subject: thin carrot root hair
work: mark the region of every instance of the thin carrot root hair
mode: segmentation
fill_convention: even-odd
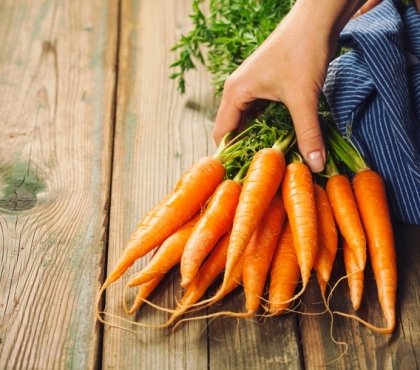
[[[305,291],[308,284],[308,282],[306,281],[304,281],[301,288],[295,295],[288,299],[284,301],[276,302],[274,303],[281,305],[285,304],[290,303],[296,300],[296,299],[301,297]]]
[[[154,328],[159,327],[159,324],[149,324],[134,322],[132,320],[128,320],[118,315],[108,312],[99,309],[99,306],[102,295],[107,288],[103,285],[99,291],[97,295],[95,307],[95,316],[98,321],[103,324],[112,327],[126,331],[132,334],[137,334],[138,332],[123,326],[114,323],[105,319],[105,315],[118,320],[124,323],[129,323],[127,324],[143,327],[149,327]],[[165,309],[156,305],[149,301],[145,300],[147,304],[148,303],[153,306],[158,307],[163,310]]]
[[[210,306],[215,303],[219,301],[225,296],[223,291],[224,289],[223,284],[222,284],[216,293],[216,294],[208,298],[189,305],[189,307],[193,308],[193,307],[201,309],[203,309]]]
[[[99,308],[101,301],[102,296],[104,293],[106,289],[106,286],[102,285],[96,297],[95,308],[95,316],[97,320],[103,324],[107,324],[107,322],[103,319],[101,315],[101,311]]]
[[[243,258],[241,258],[235,266],[230,276],[227,280],[224,278],[221,285],[213,296],[207,299],[202,300],[189,305],[189,307],[197,307],[204,308],[213,304],[221,300],[222,299],[234,290],[240,285],[242,284],[242,268]]]
[[[325,311],[323,312],[328,312],[331,318],[329,331],[330,337],[333,343],[339,346],[344,346],[344,350],[343,351],[338,357],[333,360],[328,362],[326,365],[332,364],[340,359],[345,355],[348,350],[348,344],[345,342],[336,340],[334,336],[333,329],[334,320],[334,316],[329,304],[330,300],[331,294],[327,298],[325,294],[325,290],[322,286],[321,291],[321,295],[323,302],[325,306]]]
[[[394,323],[389,324],[387,327],[379,327],[353,314],[349,314],[344,312],[338,311],[332,311],[332,314],[336,314],[345,317],[356,320],[368,328],[378,333],[385,334],[391,334],[394,328]],[[343,280],[349,278],[347,277],[351,275],[360,272],[360,270],[356,270],[358,271],[354,271],[350,274],[347,274],[339,278],[332,288],[328,296],[327,303],[328,308],[329,306],[329,302],[331,298],[334,291],[337,287]]]
[[[327,297],[327,305],[329,308],[330,304],[329,303],[335,290],[336,290],[338,286],[342,281],[346,279],[350,276],[364,270],[356,270],[351,273],[347,274],[346,274],[340,277],[334,284],[331,288],[331,289]]]
[[[221,285],[213,296],[207,299],[197,302],[196,303],[191,305],[190,307],[197,307],[204,308],[209,306],[221,300],[234,290],[240,285],[242,284],[241,280],[232,276],[231,275],[230,280],[226,281],[224,280]],[[233,270],[233,274],[238,271]]]
[[[99,312],[101,314],[107,315],[111,317],[117,318],[119,320],[123,322],[128,323],[134,326],[150,328],[161,328],[161,329],[169,327],[177,318],[188,311],[189,306],[180,306],[176,309],[171,309],[165,308],[154,303],[150,301],[145,298],[141,298],[143,302],[156,309],[171,314],[171,316],[168,320],[161,324],[149,324],[132,321],[124,318],[120,316],[103,311]],[[106,324],[110,324],[105,321],[100,321]],[[132,333],[136,333],[135,331],[131,331]],[[129,331],[130,329],[125,329]],[[120,326],[115,326],[118,327]]]
[[[343,341],[339,341],[335,339],[333,331],[333,326],[334,318],[333,313],[328,306],[327,310],[330,315],[331,319],[330,324],[330,330],[329,328],[330,337],[333,343],[339,346],[344,346],[344,349],[338,357],[326,363],[327,366],[332,364],[344,357],[347,352],[349,347],[347,343]]]
[[[256,317],[267,317],[265,318],[273,317],[279,314],[278,312],[282,312],[295,313],[304,315],[315,316],[324,314],[327,311],[325,310],[321,312],[315,312],[313,313],[300,311],[292,307],[293,308],[284,308],[280,309],[276,312],[268,313],[270,311],[269,306],[272,302],[268,299],[262,296],[258,296],[259,299],[265,303],[266,304],[260,304],[260,308],[261,306],[265,312],[264,314],[259,315],[255,313],[257,312],[253,310],[255,318]],[[301,300],[299,299],[294,299],[293,302],[296,306],[297,307],[301,305]],[[275,303],[281,304],[286,303],[290,303],[289,300],[286,302],[277,302]],[[252,311],[247,311],[246,313],[251,313]],[[240,283],[241,286],[243,286],[243,283]],[[297,293],[300,294],[301,292]],[[289,299],[293,299],[293,296],[292,298]]]
[[[173,312],[171,317],[165,322],[163,327],[167,327],[174,323],[177,319],[183,315],[183,314],[190,313],[203,309],[211,304],[210,302],[209,304],[204,307],[199,306],[191,310],[191,308],[195,305],[193,304],[183,305],[179,305],[177,309]],[[198,316],[197,319],[203,319],[208,317],[209,318],[215,316],[215,314],[210,315],[212,316],[204,315]],[[180,321],[189,320],[191,319],[183,319],[178,321],[179,322]]]
[[[181,315],[203,309],[208,306],[209,306],[214,303],[215,303],[223,298],[229,293],[231,292],[231,290],[227,291],[228,290],[219,290],[217,294],[215,296],[211,297],[211,299],[208,303],[206,299],[206,304],[205,306],[194,304],[178,304],[178,308],[172,314],[172,315],[167,321],[167,322],[163,325],[168,326],[175,322]],[[190,309],[193,308],[192,310]]]
[[[199,301],[188,306],[189,308],[193,308],[195,310],[201,310],[206,308],[216,303],[222,299],[226,296],[223,285],[218,289],[218,290],[215,295],[212,296],[206,299]]]
[[[112,313],[104,311],[100,311],[99,313],[110,317],[118,320],[124,323],[130,324],[130,325],[143,328],[165,328],[167,327],[166,323],[162,324],[150,324],[133,321]],[[114,324],[110,322],[103,319],[103,323],[112,327],[113,327],[125,330],[133,334],[137,334],[140,332],[115,324]]]
[[[133,322],[129,320],[127,320],[120,316],[103,311],[98,311],[98,315],[100,316],[100,319],[98,319],[101,323],[110,327],[126,331],[134,335],[139,333],[140,332],[136,331],[124,326],[116,324],[110,321],[108,321],[100,315],[106,315],[119,320],[123,322],[126,322],[132,324]]]
[[[323,311],[317,312],[310,312],[298,310],[297,307],[301,306],[303,302],[299,299],[293,302],[295,306],[289,307],[284,307],[277,310],[273,312],[270,312],[270,310],[267,305],[263,308],[268,312],[264,314],[264,317],[270,318],[271,317],[279,316],[280,314],[287,313],[294,313],[305,316],[319,316],[324,314],[328,310],[324,309]],[[267,301],[270,305],[271,302],[267,300]],[[279,303],[282,304],[282,302]]]
[[[389,325],[385,327],[380,327],[373,324],[353,314],[350,314],[339,311],[333,311],[333,313],[341,316],[356,320],[368,328],[378,333],[383,334],[390,334],[392,333],[394,328],[394,324]]]
[[[171,309],[160,306],[151,302],[151,301],[147,300],[147,297],[142,296],[141,291],[138,292],[132,305],[129,309],[127,303],[127,292],[130,287],[131,289],[131,286],[127,283],[124,289],[123,294],[123,307],[126,314],[131,315],[135,313],[142,305],[144,303],[160,311],[171,313],[173,313],[174,309]],[[143,284],[147,284],[149,282],[147,282]],[[142,287],[137,288],[140,290],[141,288]]]
[[[185,322],[200,320],[211,319],[213,320],[220,316],[238,318],[251,318],[255,315],[253,312],[244,312],[224,311],[213,313],[189,318],[185,318],[180,320],[174,325],[174,329],[178,326]]]

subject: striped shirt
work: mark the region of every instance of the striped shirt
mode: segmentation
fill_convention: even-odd
[[[340,44],[351,49],[331,62],[323,90],[332,110],[334,119],[340,131],[350,137],[372,168],[378,171],[385,180],[391,213],[394,220],[414,224],[420,224],[420,14],[413,5],[406,6],[396,1],[385,0],[372,10],[361,16],[350,21],[340,35]]]

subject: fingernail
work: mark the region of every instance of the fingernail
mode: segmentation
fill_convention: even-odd
[[[321,172],[324,168],[324,159],[321,152],[319,151],[316,151],[309,153],[307,157],[307,163],[313,172]]]
[[[353,16],[353,18],[355,18],[361,15],[362,15],[362,11],[359,9]]]

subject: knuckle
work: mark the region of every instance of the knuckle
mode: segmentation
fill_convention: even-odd
[[[316,148],[318,149],[322,147],[323,140],[321,132],[319,126],[314,125],[307,127],[301,131],[297,135],[298,144],[299,148],[302,153],[307,154],[307,152],[311,151]]]
[[[321,138],[321,134],[319,126],[315,125],[310,126],[306,127],[301,131],[300,135],[300,139],[305,141],[309,141],[318,140]]]
[[[225,94],[235,101],[247,101],[249,97],[249,91],[248,86],[245,81],[241,77],[240,75],[234,73],[227,78],[224,85],[224,94]]]

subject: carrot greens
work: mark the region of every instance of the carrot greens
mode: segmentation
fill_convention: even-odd
[[[283,152],[293,145],[294,141],[293,126],[290,115],[284,105],[277,103],[270,103],[263,113],[254,118],[248,120],[244,130],[231,133],[224,138],[221,143],[215,156],[222,161],[226,170],[226,178],[234,178],[240,170],[245,174],[244,168],[251,160],[256,153],[262,149],[273,147]]]
[[[194,0],[192,6],[192,12],[190,16],[193,26],[189,32],[181,36],[180,40],[174,45],[173,50],[178,52],[178,59],[170,65],[175,70],[170,77],[178,81],[178,90],[183,94],[186,89],[185,75],[188,71],[196,68],[196,63],[204,64],[212,76],[212,82],[216,95],[221,93],[226,79],[268,36],[274,29],[279,22],[290,10],[294,1],[266,0],[212,0],[208,1],[200,0]]]

